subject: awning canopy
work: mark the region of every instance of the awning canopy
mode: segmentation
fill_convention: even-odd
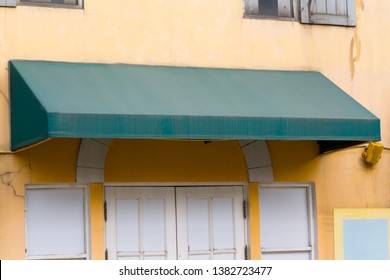
[[[319,72],[246,70],[132,65],[52,62],[15,60],[10,62],[11,128],[11,148],[15,150],[48,138],[127,138],[150,139],[259,139],[365,141],[380,141],[380,120],[372,114]]]

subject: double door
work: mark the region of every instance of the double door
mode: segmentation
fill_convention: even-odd
[[[194,260],[217,259],[221,260],[230,259],[244,259],[245,243],[245,223],[243,209],[243,186],[226,186],[204,187],[198,186],[196,187],[106,187],[105,191],[107,207],[106,236],[108,259],[131,260],[187,259]]]

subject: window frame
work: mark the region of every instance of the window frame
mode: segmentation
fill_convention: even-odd
[[[267,15],[255,14],[251,14],[246,12],[246,2],[249,0],[243,0],[243,12],[244,18],[251,19],[262,19],[269,20],[288,21],[300,21],[300,9],[299,11],[300,5],[299,7],[300,1],[298,0],[290,0],[292,1],[293,15],[292,17],[276,16]]]
[[[25,6],[44,7],[60,8],[77,9],[83,9],[84,7],[84,0],[77,0],[78,3],[73,5],[74,4],[66,4],[48,3],[39,3],[29,2],[25,2],[22,0],[17,0],[17,5],[20,6]]]
[[[89,185],[85,184],[29,184],[25,186],[24,216],[25,218],[25,259],[28,260],[91,260],[91,255],[90,224],[90,215],[89,192]],[[57,253],[59,254],[35,255],[28,255],[28,223],[27,219],[28,203],[26,197],[28,190],[65,190],[67,189],[83,189],[83,203],[84,225],[84,245],[85,253],[79,254],[65,254]]]
[[[280,253],[294,253],[305,252],[309,253],[309,260],[314,260],[318,259],[318,245],[317,225],[316,204],[316,200],[315,187],[314,183],[280,183],[273,182],[271,183],[259,183],[259,211],[261,212],[261,205],[260,198],[261,194],[260,190],[265,188],[270,189],[281,189],[302,188],[306,190],[306,199],[308,222],[308,229],[309,247],[304,247],[300,248],[296,247],[287,248],[277,247],[262,247],[260,243],[260,253],[262,257],[265,252],[265,254]],[[261,234],[261,221],[260,222],[260,236]],[[260,214],[260,220],[262,215]]]

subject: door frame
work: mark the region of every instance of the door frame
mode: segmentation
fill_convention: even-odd
[[[103,184],[103,197],[106,202],[106,188],[115,187],[146,187],[144,188],[153,187],[172,187],[176,188],[185,187],[200,187],[198,188],[207,187],[228,187],[241,186],[243,190],[243,200],[248,204],[248,182],[107,182]],[[249,245],[250,236],[249,219],[250,221],[249,212],[249,208],[250,207],[246,206],[246,216],[247,217],[243,218],[244,224],[244,235],[245,257],[249,259],[250,253],[250,243]],[[107,258],[107,224],[105,220],[104,227],[106,255],[106,260]]]

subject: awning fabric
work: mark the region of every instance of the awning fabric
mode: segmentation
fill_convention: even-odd
[[[134,65],[77,63],[14,60],[10,64],[11,130],[11,148],[15,150],[48,138],[127,138],[150,139],[265,139],[341,141],[380,141],[380,120],[372,114],[319,72],[247,70]]]

